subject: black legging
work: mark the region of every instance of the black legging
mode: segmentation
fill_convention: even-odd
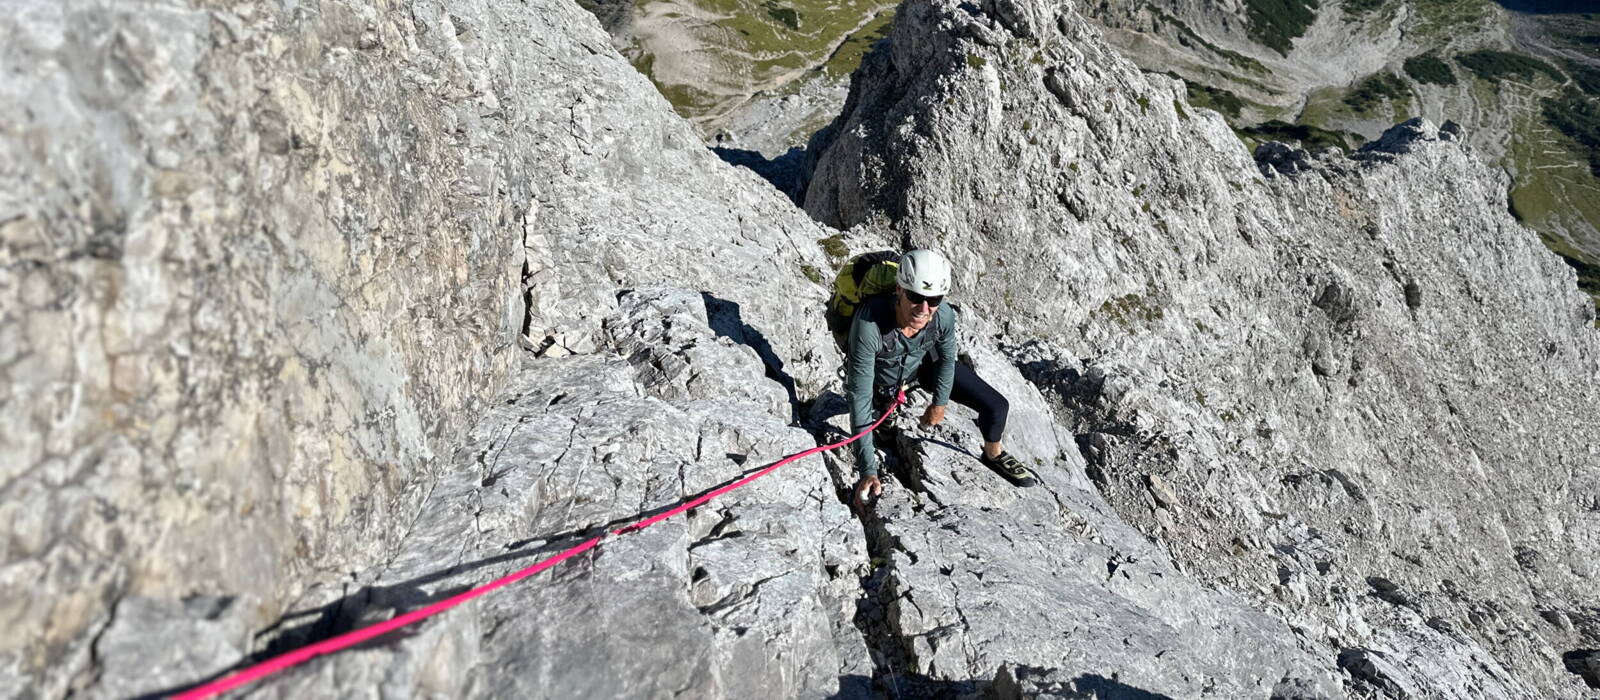
[[[978,415],[976,422],[985,442],[1000,442],[1008,416],[1009,402],[965,363],[958,361],[955,366],[951,400],[976,411]],[[915,384],[930,392],[937,384],[938,360],[930,356],[917,371]],[[890,395],[880,396],[879,410],[887,406]]]

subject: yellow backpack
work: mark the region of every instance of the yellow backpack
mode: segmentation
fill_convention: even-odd
[[[865,298],[873,295],[891,292],[895,289],[899,254],[892,251],[878,251],[857,256],[846,262],[835,278],[833,294],[828,304],[829,314],[836,321],[848,321]]]

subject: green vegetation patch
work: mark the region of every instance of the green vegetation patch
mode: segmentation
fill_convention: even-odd
[[[1405,73],[1421,84],[1452,85],[1457,83],[1456,75],[1447,63],[1432,53],[1410,57],[1404,62],[1403,67]]]
[[[820,271],[814,266],[807,264],[801,264],[801,271],[805,277],[814,283],[820,285],[824,283],[824,278]]]
[[[1164,317],[1164,311],[1158,306],[1152,306],[1142,294],[1131,293],[1126,295],[1107,300],[1098,310],[1099,315],[1103,316],[1125,328],[1130,328],[1141,321],[1147,324],[1153,324]]]
[[[1579,90],[1591,96],[1600,97],[1600,70],[1591,66],[1573,61],[1566,61],[1563,65],[1567,73],[1573,80]]]
[[[1168,76],[1182,80],[1185,85],[1189,102],[1195,106],[1213,109],[1233,119],[1239,118],[1244,102],[1235,94],[1222,88],[1216,88],[1193,82],[1169,71]]]
[[[880,13],[845,40],[828,59],[823,68],[826,73],[834,77],[842,77],[850,75],[860,64],[866,54],[881,40],[887,37],[892,27],[894,12],[892,9]]]
[[[1462,33],[1479,34],[1487,24],[1500,21],[1499,8],[1494,0],[1406,0],[1414,11],[1414,19],[1405,31],[1407,37],[1423,45],[1447,45]]]
[[[1574,141],[1586,152],[1591,174],[1600,178],[1600,109],[1594,100],[1573,88],[1568,88],[1560,96],[1543,99],[1542,116],[1547,123]]]
[[[1304,149],[1313,152],[1335,147],[1347,150],[1351,148],[1351,143],[1359,143],[1363,140],[1359,135],[1332,131],[1306,124],[1292,124],[1279,120],[1272,120],[1259,124],[1239,129],[1235,131],[1251,147],[1270,141],[1298,141]]]
[[[1249,35],[1258,43],[1278,51],[1281,55],[1287,55],[1294,39],[1302,36],[1315,19],[1318,6],[1318,0],[1246,0],[1247,18],[1249,22]]]
[[[781,5],[771,0],[762,5],[770,17],[792,31],[799,31],[801,15],[795,8]]]
[[[1384,5],[1385,0],[1345,0],[1342,6],[1343,13],[1347,18],[1356,19],[1368,14]]]
[[[693,75],[679,68],[676,72],[663,73],[663,63],[652,63],[649,55],[640,55],[652,45],[645,43],[629,52],[635,66],[648,76],[682,116],[697,120],[714,117],[744,102],[746,91],[779,91],[820,66],[830,77],[848,76],[859,64],[862,57],[887,31],[893,12],[885,0],[686,0],[653,20],[676,25],[700,44],[696,50],[705,59],[707,75]]]
[[[1553,66],[1541,60],[1515,53],[1485,49],[1457,56],[1456,61],[1479,78],[1492,83],[1497,83],[1504,79],[1513,78],[1531,80],[1541,73],[1558,83],[1564,82],[1565,76]]]
[[[1529,118],[1520,120],[1513,134],[1508,156],[1517,175],[1510,195],[1511,213],[1521,222],[1538,232],[1546,246],[1558,254],[1577,271],[1580,288],[1594,298],[1600,311],[1600,278],[1595,267],[1598,261],[1575,248],[1562,238],[1563,231],[1581,227],[1600,227],[1600,180],[1593,177],[1591,170],[1577,163],[1579,155],[1573,151],[1574,144],[1541,120]]]
[[[1386,100],[1399,101],[1409,96],[1409,87],[1405,81],[1392,73],[1385,72],[1372,75],[1357,84],[1343,99],[1344,104],[1359,114],[1368,114],[1376,106]]]
[[[836,234],[816,241],[817,243],[827,255],[837,263],[843,262],[849,256],[849,250],[848,246],[844,241],[842,234]]]

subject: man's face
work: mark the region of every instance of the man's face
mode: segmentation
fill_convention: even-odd
[[[939,303],[943,302],[941,297],[924,297],[909,292],[901,287],[898,291],[898,298],[897,319],[901,327],[914,331],[919,331],[931,321]]]

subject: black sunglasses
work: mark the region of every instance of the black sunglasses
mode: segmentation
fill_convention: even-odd
[[[943,295],[933,296],[925,296],[902,288],[902,290],[908,302],[914,306],[921,303],[926,303],[931,307],[939,307],[943,300]]]

